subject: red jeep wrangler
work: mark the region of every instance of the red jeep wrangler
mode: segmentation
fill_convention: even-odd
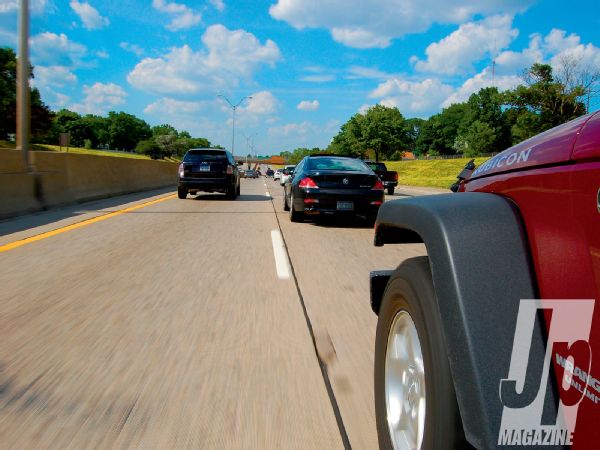
[[[600,307],[593,307],[600,290],[600,111],[577,119],[529,139],[497,155],[475,169],[472,162],[465,167],[451,193],[390,201],[381,206],[375,226],[375,245],[423,242],[429,256],[405,260],[396,270],[371,272],[371,307],[378,316],[375,352],[375,405],[380,448],[404,449],[490,448],[541,445],[545,448],[600,448]]]

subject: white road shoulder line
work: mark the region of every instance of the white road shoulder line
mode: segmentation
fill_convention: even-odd
[[[284,280],[290,279],[291,273],[289,262],[280,230],[272,230],[271,233],[272,242],[277,274],[278,278]]]

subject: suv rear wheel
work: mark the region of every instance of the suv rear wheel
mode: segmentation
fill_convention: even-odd
[[[184,199],[187,197],[188,191],[187,189],[182,188],[178,188],[178,198],[180,199]]]
[[[445,346],[441,320],[427,257],[410,258],[400,265],[388,282],[379,312],[375,350],[375,406],[379,445],[381,449],[437,449],[468,448],[464,435]]]

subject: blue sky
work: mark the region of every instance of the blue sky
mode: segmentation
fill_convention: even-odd
[[[105,114],[111,110],[131,112],[153,125],[167,123],[230,148],[231,142],[231,110],[216,94],[224,94],[235,103],[244,96],[254,97],[239,107],[236,122],[236,153],[247,153],[250,145],[260,154],[270,154],[299,147],[326,146],[348,117],[376,103],[398,106],[405,117],[427,117],[453,102],[466,100],[470,94],[489,84],[507,90],[518,83],[521,71],[536,61],[551,63],[558,71],[564,58],[575,58],[583,64],[600,67],[600,16],[594,1],[579,1],[576,8],[565,8],[564,1],[552,0],[312,0],[210,0],[206,1],[188,0],[30,0],[32,10],[31,29],[31,56],[35,69],[35,84],[41,91],[43,100],[55,110],[63,107],[83,113]],[[18,0],[0,0],[0,45],[16,47]],[[495,76],[490,72],[493,55],[496,60]],[[592,110],[600,108],[598,99],[592,100]]]

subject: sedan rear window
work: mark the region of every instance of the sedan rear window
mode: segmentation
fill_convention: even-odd
[[[316,158],[310,158],[308,162],[308,170],[328,170],[351,171],[364,171],[369,169],[363,162],[357,159],[348,158],[324,157],[320,157]]]
[[[223,161],[227,159],[226,153],[224,151],[204,150],[189,150],[186,154],[183,160],[185,162],[196,163],[200,162]]]
[[[369,163],[367,164],[372,170],[377,171],[386,171],[386,167],[385,164],[381,163]]]

